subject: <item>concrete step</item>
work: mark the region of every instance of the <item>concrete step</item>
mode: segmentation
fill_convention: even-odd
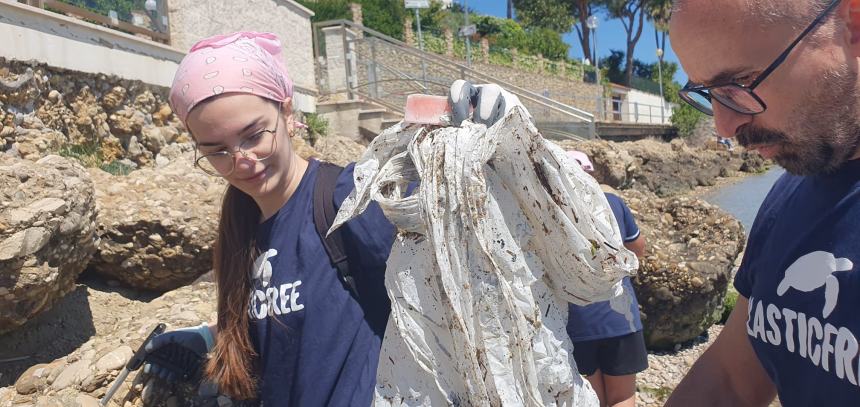
[[[385,129],[390,127],[400,122],[403,118],[402,117],[400,118],[384,119],[381,124],[382,129]]]
[[[373,109],[363,109],[359,111],[359,133],[366,139],[375,137],[383,128],[383,117],[387,110],[383,108],[377,108]]]
[[[403,114],[397,112],[387,111],[386,112],[383,116],[383,120],[398,120],[396,121],[402,120],[403,116]]]

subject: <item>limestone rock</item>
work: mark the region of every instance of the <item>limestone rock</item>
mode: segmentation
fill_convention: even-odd
[[[89,374],[90,364],[88,360],[79,360],[62,369],[61,373],[56,378],[51,385],[51,389],[57,391],[62,390],[71,386],[79,385],[86,377]]]
[[[167,103],[168,88],[155,86],[111,76],[70,71],[32,62],[21,62],[0,58],[0,85],[10,85],[0,92],[0,153],[35,160],[70,146],[98,147],[98,158],[87,157],[85,166],[101,166],[117,160],[130,159],[140,165],[151,165],[162,147],[175,142],[189,142],[189,137]]]
[[[215,321],[215,284],[205,282],[179,288],[147,302],[124,299],[127,304],[122,311],[122,315],[97,335],[89,339],[70,354],[49,364],[39,364],[32,366],[19,376],[14,387],[0,390],[0,406],[5,406],[4,402],[14,400],[17,405],[76,406],[90,406],[104,395],[108,387],[112,385],[121,368],[141,345],[143,340],[160,321],[166,323],[169,330]],[[115,407],[119,406],[142,407],[144,395],[150,402],[146,406],[164,406],[171,405],[188,406],[201,405],[196,400],[200,383],[184,383],[168,385],[138,370],[131,373],[109,405]],[[94,294],[91,288],[88,295],[94,298],[107,294]]]
[[[35,393],[42,390],[48,386],[49,377],[54,369],[63,366],[62,364],[52,363],[46,363],[44,364],[38,364],[33,366],[28,369],[19,377],[15,383],[15,388],[18,393],[23,395]]]
[[[291,142],[293,150],[301,157],[306,159],[313,158],[318,158],[320,155],[318,151],[317,151],[301,137],[291,137]]]
[[[647,346],[656,349],[667,349],[696,337],[720,320],[723,302],[735,262],[743,249],[745,240],[743,228],[738,221],[706,202],[690,197],[660,198],[650,193],[628,190],[621,193],[633,213],[647,243],[646,257],[640,260],[640,271],[633,280],[640,308]]]
[[[343,166],[356,161],[360,158],[366,149],[366,147],[350,138],[338,136],[327,136],[319,138],[313,148],[319,153],[318,158],[338,165]]]
[[[14,329],[41,312],[47,310],[60,298],[73,289],[76,278],[83,271],[93,254],[97,243],[94,223],[96,212],[92,182],[84,169],[73,161],[57,156],[48,156],[34,163],[18,159],[0,159],[0,333]]]
[[[124,345],[99,358],[95,365],[97,372],[105,372],[119,370],[130,360],[133,355],[133,350],[129,347]]]
[[[126,89],[120,86],[115,86],[108,92],[103,96],[102,101],[102,105],[106,111],[110,111],[115,110],[122,106],[124,102],[127,95]]]
[[[670,143],[649,139],[632,142],[622,142],[618,143],[600,140],[582,141],[564,141],[559,143],[564,149],[575,149],[585,152],[593,162],[595,169],[593,175],[599,182],[617,189],[635,189],[652,192],[662,197],[666,197],[688,192],[696,187],[713,185],[717,178],[728,176],[739,171],[748,172],[761,172],[767,168],[768,163],[757,154],[744,151],[739,147],[733,152],[729,152],[724,148],[691,147],[683,140],[677,139]]]
[[[137,170],[126,176],[112,176],[94,168],[91,173],[96,183],[96,197],[100,209],[98,219],[101,243],[91,265],[94,271],[110,279],[117,280],[129,286],[147,290],[166,291],[191,283],[199,276],[211,269],[212,248],[215,241],[221,200],[226,184],[221,178],[209,176],[193,168],[191,156],[187,153],[162,168]]]

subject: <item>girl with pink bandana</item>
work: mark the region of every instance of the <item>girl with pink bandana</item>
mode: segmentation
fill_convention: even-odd
[[[205,377],[217,384],[221,393],[240,400],[259,400],[265,406],[370,405],[373,395],[379,351],[390,307],[384,284],[385,263],[393,241],[394,229],[377,206],[344,226],[341,235],[352,281],[347,285],[332,262],[315,227],[313,202],[317,180],[331,165],[301,158],[292,149],[290,141],[299,126],[291,107],[292,83],[281,61],[281,44],[272,33],[241,32],[205,39],[194,46],[180,64],[170,94],[171,105],[196,142],[196,167],[212,175],[222,177],[230,184],[224,197],[213,264],[217,285],[217,324],[181,329],[161,334],[146,349],[153,356],[178,345],[205,360]],[[352,164],[331,178],[335,210],[354,187]],[[169,380],[183,374],[151,357],[145,371]]]

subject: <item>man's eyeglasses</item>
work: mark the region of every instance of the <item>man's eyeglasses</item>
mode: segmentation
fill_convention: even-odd
[[[703,113],[712,116],[713,112],[712,104],[714,100],[737,113],[749,115],[755,115],[764,112],[767,108],[765,103],[754,91],[765,79],[783,63],[794,48],[812,31],[820,24],[831,11],[835,9],[841,0],[833,0],[787,48],[760,74],[748,85],[732,82],[706,86],[689,82],[679,92],[680,97],[685,101]]]
[[[267,159],[272,156],[276,148],[276,137],[281,117],[281,109],[278,109],[278,115],[276,124],[274,129],[270,130],[263,130],[243,138],[235,151],[222,150],[214,153],[202,154],[199,150],[195,149],[195,165],[209,175],[226,177],[232,174],[235,170],[236,154],[241,154],[244,158],[259,162]]]

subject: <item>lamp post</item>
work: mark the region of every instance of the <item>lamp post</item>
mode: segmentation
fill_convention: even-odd
[[[466,43],[467,65],[471,68],[472,63],[471,52],[471,48],[470,37],[466,35],[465,41],[466,39]],[[464,26],[469,26],[470,24],[469,17],[469,13],[467,4],[467,0],[463,0],[464,16]]]
[[[599,59],[597,55],[597,47],[596,30],[598,26],[598,19],[595,15],[591,15],[586,21],[587,28],[591,29],[594,46],[593,59],[596,70],[596,80],[599,85],[600,82]]]
[[[594,63],[596,75],[596,84],[600,87],[600,76],[599,59],[597,55],[597,50],[596,29],[598,25],[598,18],[594,15],[592,15],[587,18],[586,23],[587,28],[591,30],[592,37],[594,45],[594,51],[592,54],[592,58]],[[597,105],[598,109],[598,116],[602,117],[604,106],[603,94],[598,96],[598,101]]]
[[[656,53],[658,60],[658,79],[660,91],[661,103],[661,124],[665,124],[665,112],[664,108],[665,104],[664,91],[663,85],[662,70],[662,62],[664,51],[662,48],[657,48]]]

